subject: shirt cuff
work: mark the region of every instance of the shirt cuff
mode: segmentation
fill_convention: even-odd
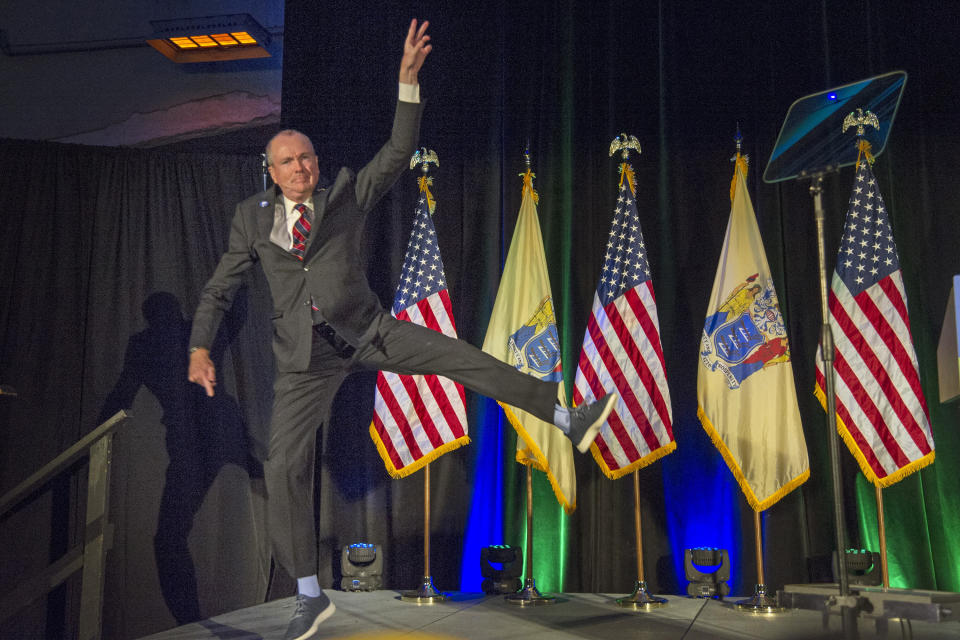
[[[399,100],[403,102],[416,103],[420,103],[420,97],[419,84],[411,84],[400,82],[399,85]]]

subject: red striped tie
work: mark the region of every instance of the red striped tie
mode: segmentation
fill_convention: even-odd
[[[296,204],[293,209],[301,215],[295,223],[292,231],[293,241],[291,252],[302,261],[304,255],[306,242],[311,229],[311,225],[309,219],[309,209],[303,204]]]

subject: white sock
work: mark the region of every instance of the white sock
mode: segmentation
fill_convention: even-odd
[[[298,593],[310,597],[317,597],[322,594],[316,574],[311,576],[303,577],[297,579]]]
[[[569,433],[570,425],[570,418],[569,409],[558,404],[555,405],[554,424],[565,434]]]

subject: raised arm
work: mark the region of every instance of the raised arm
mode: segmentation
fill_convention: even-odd
[[[429,44],[430,38],[426,33],[430,21],[424,21],[418,26],[417,19],[412,19],[404,43],[404,52],[401,62],[399,73],[399,82],[409,84],[418,84],[418,73],[425,59],[432,49],[433,45]]]
[[[357,173],[356,196],[361,211],[366,212],[373,208],[383,195],[392,187],[408,165],[410,157],[415,150],[419,134],[420,118],[423,109],[418,97],[411,102],[401,94],[398,103],[390,138],[371,160]],[[426,21],[419,25],[415,18],[410,24],[404,43],[404,51],[400,66],[399,79],[402,84],[418,85],[417,75],[432,47],[426,34],[430,22]]]

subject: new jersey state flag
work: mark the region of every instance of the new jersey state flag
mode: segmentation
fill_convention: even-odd
[[[559,402],[563,402],[561,354],[543,243],[537,215],[536,196],[532,182],[533,175],[529,169],[523,176],[522,201],[515,229],[506,260],[498,292],[482,348],[487,353],[529,375],[557,383]],[[516,461],[545,472],[559,502],[568,514],[576,509],[576,482],[571,441],[555,426],[513,406],[499,403],[518,435]]]
[[[702,335],[697,381],[698,413],[701,422],[738,482],[750,506],[758,512],[770,507],[809,478],[809,464],[798,407],[788,339],[751,201],[746,186],[746,160],[738,154],[732,188],[732,207]]]
[[[369,431],[390,475],[396,478],[407,476],[443,454],[469,442],[463,387],[447,378],[435,375],[404,375],[380,371],[377,378],[374,413]],[[431,178],[422,175],[419,179],[420,197],[392,310],[393,317],[431,328],[451,337],[457,336],[439,248],[431,215],[436,205],[429,189]]]

